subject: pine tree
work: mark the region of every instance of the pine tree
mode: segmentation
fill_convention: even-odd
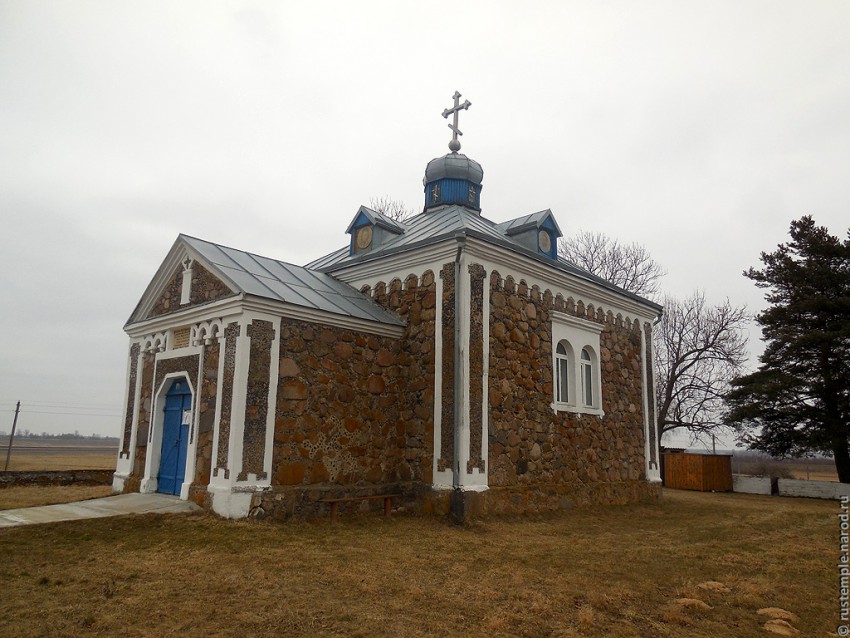
[[[847,446],[850,435],[850,232],[844,242],[816,224],[810,215],[791,223],[789,243],[779,245],[775,252],[761,254],[762,270],[751,268],[743,274],[768,291],[765,297],[770,306],[757,317],[766,346],[757,371],[734,380],[727,401],[730,409],[726,420],[738,428],[742,441],[750,447],[778,456],[795,457],[813,453],[825,453],[833,455],[840,482],[850,484],[850,451]]]

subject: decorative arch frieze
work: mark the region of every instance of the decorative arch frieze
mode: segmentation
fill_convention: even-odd
[[[220,319],[212,319],[212,320],[201,322],[193,326],[191,330],[190,342],[192,346],[210,345],[222,336],[223,332],[223,321]]]
[[[167,342],[167,332],[163,331],[143,336],[141,340],[140,340],[142,351],[147,354],[155,354],[166,350]]]
[[[542,307],[548,310],[554,310],[602,324],[609,324],[615,327],[623,327],[629,330],[640,330],[640,319],[619,313],[615,314],[610,308],[606,308],[596,302],[574,297],[559,291],[554,291],[547,287],[542,289],[536,284],[529,284],[526,280],[521,278],[517,281],[512,275],[503,276],[497,269],[489,270],[489,285],[491,291],[499,292],[516,295],[524,299],[542,303]]]

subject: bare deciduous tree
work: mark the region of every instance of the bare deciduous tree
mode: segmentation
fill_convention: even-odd
[[[660,324],[656,327],[654,340],[659,434],[679,429],[686,429],[694,440],[705,442],[709,435],[726,427],[722,419],[725,408],[723,398],[728,391],[731,380],[741,374],[747,355],[747,340],[746,325],[750,318],[745,308],[734,307],[728,300],[716,305],[708,305],[702,292],[697,292],[682,301],[668,296],[663,299],[664,312]]]
[[[414,210],[407,208],[403,202],[393,199],[388,196],[370,198],[370,203],[369,207],[374,210],[397,222],[404,222],[415,214]]]
[[[665,273],[664,269],[654,260],[643,246],[635,243],[622,244],[617,240],[598,232],[581,231],[574,236],[560,239],[558,250],[559,255],[588,271],[626,290],[645,297],[651,298],[659,293],[658,281]]]
[[[655,357],[655,384],[659,434],[684,428],[693,439],[705,442],[709,435],[726,427],[723,422],[724,407],[723,398],[729,388],[729,382],[740,374],[747,359],[747,324],[750,318],[745,308],[735,308],[728,300],[718,305],[707,304],[703,293],[697,292],[683,301],[667,295],[663,300],[664,311],[659,325],[653,331],[653,345]],[[658,282],[665,272],[642,245],[623,244],[600,233],[581,231],[575,236],[561,241],[558,254],[592,273],[608,280],[626,290],[650,298],[659,292]]]

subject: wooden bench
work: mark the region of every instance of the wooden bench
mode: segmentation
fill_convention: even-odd
[[[335,522],[337,517],[338,509],[340,503],[384,499],[384,515],[389,516],[391,511],[392,503],[392,498],[398,495],[392,494],[384,494],[382,495],[377,495],[357,497],[331,498],[320,499],[320,502],[330,504],[330,518],[331,522]]]

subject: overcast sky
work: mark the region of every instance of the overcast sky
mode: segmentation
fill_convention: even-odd
[[[668,271],[662,287],[681,297],[700,287],[711,301],[729,299],[758,312],[763,295],[740,273],[786,238],[790,221],[807,213],[842,237],[850,224],[850,2],[802,0],[514,2],[161,2],[0,0],[0,299],[0,429],[9,431],[15,400],[24,403],[19,427],[35,431],[119,434],[128,342],[122,327],[179,232],[301,265],[346,243],[345,229],[359,206],[385,194],[421,210],[424,165],[447,150],[450,133],[441,114],[456,89],[473,104],[461,117],[463,151],[484,165],[483,215],[497,222],[550,207],[566,235],[584,229],[643,244]]]

